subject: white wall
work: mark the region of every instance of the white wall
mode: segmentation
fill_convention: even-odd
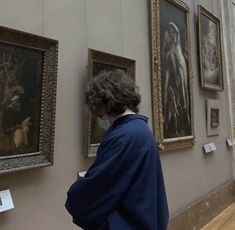
[[[231,4],[230,5],[231,9],[232,22],[231,24],[233,27],[234,28],[230,29],[232,50],[232,61],[231,59],[232,66],[235,66],[235,1],[233,0]],[[235,89],[235,77],[234,75],[231,79],[231,83],[232,89],[233,89],[231,93],[232,93],[232,102],[233,106],[232,110],[233,114],[233,118],[235,121],[235,92],[234,87]],[[235,133],[235,125],[234,128],[234,135]],[[233,68],[235,72],[235,67],[233,67]]]
[[[55,161],[53,167],[0,176],[0,189],[7,188],[11,190],[16,209],[0,215],[0,230],[14,230],[17,225],[17,230],[31,229],[35,230],[46,229],[55,229],[60,230],[77,228],[72,225],[70,217],[63,207],[68,187],[76,178],[76,173],[86,169],[92,160],[84,160],[83,110],[84,102],[83,96],[85,72],[87,61],[87,48],[92,48],[135,59],[137,65],[136,80],[141,89],[142,99],[141,112],[149,117],[149,123],[152,127],[150,64],[151,52],[150,48],[149,1],[136,0],[22,0],[1,0],[0,5],[0,21],[2,25],[53,38],[59,40],[59,56],[56,119],[55,142]],[[231,152],[227,149],[225,141],[229,134],[229,123],[226,115],[228,111],[226,95],[226,80],[225,84],[225,91],[218,93],[203,91],[199,86],[197,46],[195,22],[195,14],[197,10],[197,4],[200,3],[219,16],[218,0],[199,1],[188,1],[192,14],[191,21],[192,49],[193,53],[194,93],[195,126],[196,142],[194,147],[186,150],[176,151],[161,154],[171,215],[176,213],[232,179]],[[204,103],[207,98],[219,99],[221,108],[220,135],[208,138],[206,132],[205,108]],[[202,145],[209,142],[215,142],[217,149],[211,156],[205,157],[202,150]]]

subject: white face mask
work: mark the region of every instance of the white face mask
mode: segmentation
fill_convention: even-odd
[[[105,130],[109,129],[109,128],[111,125],[112,124],[108,121],[110,120],[104,120],[98,117],[97,118],[98,122],[101,128]]]

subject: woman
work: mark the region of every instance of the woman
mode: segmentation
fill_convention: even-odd
[[[132,229],[151,230],[166,230],[168,222],[168,209],[161,165],[159,157],[157,144],[147,124],[147,118],[137,114],[140,101],[140,96],[133,81],[126,76],[122,71],[103,72],[88,84],[86,92],[86,102],[90,109],[94,113],[107,124],[111,125],[107,131],[103,140],[98,149],[96,159],[83,178],[79,178],[70,188],[67,195],[66,207],[73,218],[73,222],[84,229],[95,230],[128,230]]]

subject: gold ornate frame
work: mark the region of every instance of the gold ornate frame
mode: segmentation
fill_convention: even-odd
[[[180,0],[161,0],[167,2],[178,9],[185,13],[186,17],[186,21],[187,33],[186,33],[188,53],[188,85],[190,106],[191,128],[191,135],[179,137],[169,138],[164,138],[164,128],[163,109],[162,88],[161,84],[162,80],[161,73],[160,35],[161,31],[160,30],[160,0],[151,0],[151,31],[152,53],[152,95],[153,117],[153,129],[155,137],[158,139],[161,152],[162,151],[171,150],[184,148],[192,146],[195,142],[194,129],[193,101],[193,83],[192,62],[191,58],[192,54],[191,48],[190,27],[190,18],[189,14],[190,12],[189,8],[186,3]]]
[[[222,58],[221,42],[220,23],[220,19],[218,18],[210,12],[200,5],[198,7],[198,38],[199,50],[200,70],[201,87],[205,89],[217,91],[222,91],[224,90],[223,81],[223,77]],[[203,46],[203,41],[202,34],[203,36],[202,27],[202,18],[203,16],[207,18],[211,22],[215,23],[216,27],[217,36],[216,41],[217,39],[218,54],[218,67],[219,71],[218,76],[219,83],[218,84],[214,84],[209,82],[206,82],[205,75],[203,69],[204,71]]]
[[[97,74],[95,68],[100,65],[103,68],[99,70],[101,71],[105,69],[109,70],[110,68],[113,69],[120,69],[124,71],[127,75],[135,81],[136,68],[136,64],[135,60],[107,53],[92,49],[88,49],[88,60],[87,79],[88,82],[91,79]],[[92,119],[96,119],[87,108],[85,117],[86,121],[85,130],[85,139],[86,137],[85,144],[86,142],[85,156],[86,158],[95,157],[98,148],[100,143],[92,143],[92,134],[96,132],[96,131],[92,125]]]
[[[0,155],[0,174],[15,172],[22,170],[49,166],[53,165],[54,139],[54,127],[55,117],[56,95],[57,71],[58,49],[58,41],[40,36],[16,30],[4,27],[0,27],[0,43],[3,46],[10,47],[11,50],[18,49],[25,50],[25,52],[38,52],[41,58],[42,65],[41,72],[41,76],[37,73],[40,79],[41,84],[39,88],[40,103],[35,111],[37,111],[38,122],[37,133],[37,151],[35,152],[14,151],[7,155]]]

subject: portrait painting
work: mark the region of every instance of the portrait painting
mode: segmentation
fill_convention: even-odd
[[[91,49],[88,49],[88,66],[87,81],[88,81],[102,72],[105,71],[121,70],[128,76],[134,80],[135,80],[135,60],[99,51]],[[105,127],[101,124],[102,120],[98,117],[87,110],[86,117],[86,127],[85,131],[86,141],[85,139],[86,144],[85,157],[92,157],[96,156],[96,151],[104,136],[106,131]]]
[[[161,144],[163,150],[174,149],[192,146],[194,142],[194,125],[192,108],[193,104],[192,93],[192,75],[190,38],[189,17],[189,8],[184,2],[171,0],[152,0],[152,80],[154,127],[154,131]]]
[[[223,91],[223,76],[222,71],[221,48],[220,25],[220,21],[218,18],[201,6],[199,4],[198,11],[198,23],[199,45],[200,71],[201,83],[202,88],[212,90]]]
[[[58,41],[23,32],[3,27],[0,27],[0,174],[10,172],[18,171],[22,169],[27,169],[52,165],[53,161],[53,142],[54,122],[56,87],[57,65],[57,57]]]

